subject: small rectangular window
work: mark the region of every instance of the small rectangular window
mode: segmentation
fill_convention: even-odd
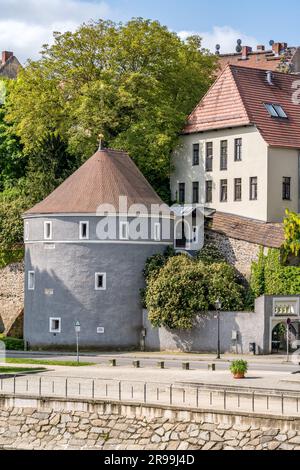
[[[241,201],[242,199],[242,179],[240,178],[236,178],[234,181],[234,200],[237,201]]]
[[[220,202],[227,202],[228,198],[228,181],[226,180],[221,180],[220,185]]]
[[[234,158],[235,162],[239,162],[242,161],[242,140],[241,138],[237,138],[236,140],[235,138],[235,154]]]
[[[194,144],[193,147],[193,166],[197,166],[199,165],[200,153],[200,145],[198,144]]]
[[[25,222],[24,235],[25,241],[28,241],[29,239],[29,222]]]
[[[29,271],[28,274],[28,290],[35,290],[35,272],[33,271]]]
[[[155,223],[154,226],[154,237],[155,241],[160,241],[161,239],[161,224],[159,223]]]
[[[129,240],[129,223],[127,222],[122,221],[121,223],[120,221],[120,240]]]
[[[193,182],[193,204],[199,204],[199,182]]]
[[[106,273],[96,273],[95,276],[95,290],[97,290],[101,291],[106,290]]]
[[[283,192],[282,194],[283,200],[288,201],[292,200],[291,199],[291,178],[289,177],[284,177],[283,180],[283,189],[282,187]]]
[[[179,183],[179,204],[185,204],[185,183]]]
[[[213,189],[213,182],[211,181],[206,181],[206,203],[212,203],[213,201],[212,191]]]
[[[49,323],[49,329],[50,333],[52,333],[56,334],[61,333],[61,318],[50,318]]]
[[[80,222],[79,231],[79,236],[80,240],[88,240],[89,238],[89,222]]]
[[[44,222],[44,239],[47,240],[52,240],[52,222],[46,221],[48,222]]]
[[[223,171],[227,170],[228,164],[228,143],[226,140],[222,141],[221,142],[220,147],[221,145],[220,154],[221,155],[220,162],[220,170]]]
[[[212,172],[213,170],[213,143],[211,142],[207,142],[206,145],[206,172]]]
[[[251,177],[250,180],[250,200],[252,201],[256,201],[258,198],[258,178],[256,177]]]

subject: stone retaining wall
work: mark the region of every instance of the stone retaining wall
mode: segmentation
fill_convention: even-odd
[[[0,333],[10,334],[11,331],[14,336],[23,337],[23,323],[22,318],[24,303],[24,267],[23,263],[17,263],[8,266],[0,270]],[[19,325],[15,326],[17,322]]]
[[[215,413],[197,410],[185,411],[174,408],[146,406],[145,405],[46,399],[0,397],[0,449],[53,449],[146,450],[300,450],[300,420],[291,418],[269,417],[228,413]]]

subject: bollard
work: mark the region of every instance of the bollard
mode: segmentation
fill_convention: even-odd
[[[190,363],[186,362],[185,362],[181,364],[183,365],[182,366],[183,370],[190,370]]]
[[[157,364],[158,368],[163,369],[165,369],[165,362],[158,362]]]
[[[216,371],[216,364],[209,364],[208,366],[208,370],[211,371]]]
[[[140,361],[133,361],[133,367],[136,368],[140,368]]]
[[[111,367],[116,367],[117,366],[117,362],[116,359],[113,359],[109,360],[109,363]]]

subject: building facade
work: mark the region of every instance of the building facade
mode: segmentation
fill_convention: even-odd
[[[15,56],[13,52],[6,51],[2,51],[2,58],[0,64],[0,77],[11,79],[16,79],[20,70],[22,67],[19,61]]]
[[[24,215],[25,261],[25,308],[24,337],[30,347],[45,347],[50,348],[73,347],[76,342],[75,323],[81,322],[80,342],[82,347],[102,349],[133,349],[139,346],[143,327],[140,291],[144,286],[143,269],[148,257],[165,251],[168,246],[173,245],[173,216],[142,175],[126,153],[109,150],[100,150],[47,198]]]
[[[173,165],[175,169],[171,179],[172,199],[188,203],[192,201],[195,184],[199,187],[201,201],[205,207],[226,214],[231,214],[267,223],[281,223],[287,209],[298,212],[300,208],[300,160],[299,156],[300,142],[300,105],[293,102],[294,80],[293,76],[280,73],[269,73],[259,69],[249,69],[242,67],[228,66],[191,115],[181,137],[181,141],[173,156]]]

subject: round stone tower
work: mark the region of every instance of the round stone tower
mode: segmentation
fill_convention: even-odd
[[[126,153],[108,149],[100,150],[50,195],[46,199],[24,214],[25,262],[25,303],[24,336],[30,347],[42,347],[47,348],[72,347],[76,344],[75,322],[81,322],[80,341],[81,347],[101,349],[126,349],[139,347],[143,325],[140,292],[144,285],[143,270],[147,257],[164,251],[167,247],[173,244],[173,217],[169,209],[161,200]]]

